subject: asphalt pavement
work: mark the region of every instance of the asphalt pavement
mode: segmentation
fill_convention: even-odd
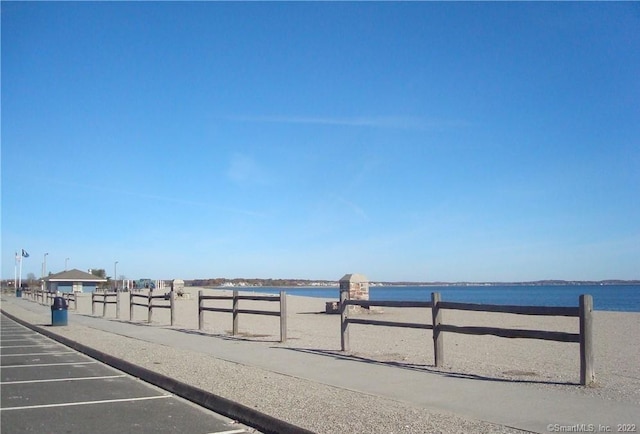
[[[1,379],[0,409],[2,433],[95,433],[99,434],[132,432],[143,433],[174,433],[179,432],[241,434],[255,431],[227,418],[202,408],[86,356],[13,321],[3,315],[0,319]]]

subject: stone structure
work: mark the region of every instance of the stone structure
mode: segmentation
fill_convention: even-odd
[[[339,282],[340,291],[349,291],[349,300],[369,300],[369,282],[367,278],[363,275],[359,274],[347,274],[341,278]]]
[[[190,294],[184,292],[184,281],[180,279],[175,279],[171,281],[171,291],[175,292],[175,294],[177,298],[181,298],[188,299]]]
[[[369,281],[364,275],[358,274],[346,274],[339,280],[339,288],[340,292],[348,292],[348,299],[353,300],[369,300]],[[340,313],[340,307],[339,302],[326,302],[326,313]],[[349,306],[349,312],[361,312],[363,309],[358,306]]]

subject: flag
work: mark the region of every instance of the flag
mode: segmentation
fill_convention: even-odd
[[[22,253],[21,251],[22,257],[27,258],[29,257],[29,255],[27,251],[23,249],[22,248]]]

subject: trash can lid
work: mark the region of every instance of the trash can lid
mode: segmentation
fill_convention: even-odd
[[[54,297],[53,302],[52,308],[55,309],[67,309],[67,305],[66,300],[62,297]]]

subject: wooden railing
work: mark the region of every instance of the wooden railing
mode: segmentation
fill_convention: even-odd
[[[204,311],[232,313],[232,336],[238,335],[238,320],[239,314],[247,314],[276,316],[280,317],[280,342],[285,342],[287,329],[286,320],[286,292],[281,290],[278,296],[260,295],[239,295],[238,291],[234,290],[232,295],[204,295],[201,289],[198,293],[198,310],[199,316],[198,318],[199,330],[202,330],[204,326]],[[239,300],[247,300],[271,302],[279,302],[279,311],[239,309]],[[232,308],[208,307],[204,305],[205,300],[232,300]]]
[[[55,297],[59,296],[65,299],[69,308],[72,301],[73,303],[73,309],[77,311],[77,294],[72,292],[53,293],[48,291],[37,288],[25,288],[22,293],[24,298],[34,301],[38,302],[44,305],[51,305]]]
[[[341,322],[341,345],[342,351],[349,351],[349,324],[358,324],[427,329],[433,330],[434,353],[435,365],[440,368],[444,363],[444,346],[443,333],[447,332],[474,335],[490,335],[508,338],[523,338],[576,343],[580,344],[580,385],[591,385],[595,380],[593,361],[593,328],[592,324],[593,298],[589,295],[580,295],[578,307],[511,306],[448,302],[441,301],[440,293],[432,293],[430,302],[348,300],[348,291],[341,291],[340,296]],[[458,326],[443,323],[442,311],[447,309],[525,315],[579,317],[579,333],[573,333],[552,331],[469,326]],[[432,313],[431,317],[432,323],[402,323],[353,318],[349,317],[349,306],[370,307],[374,306],[387,307],[418,307],[431,308]]]
[[[109,304],[116,304],[116,318],[120,319],[120,292],[109,292],[105,291],[103,292],[93,292],[91,297],[92,299],[92,315],[96,315],[96,304],[102,304],[102,316],[105,317],[106,316],[107,306]]]
[[[24,289],[23,292],[23,298],[25,298],[25,296],[31,300],[39,303],[44,304],[45,296],[47,292],[41,289],[35,288],[30,288],[28,289]]]
[[[67,304],[67,306],[70,306],[70,303],[73,302],[73,309],[77,311],[77,294],[75,293],[62,293],[61,296],[66,300]]]
[[[143,294],[135,294],[130,291],[130,320],[134,321],[134,306],[146,307],[148,312],[147,320],[148,324],[152,322],[153,309],[170,309],[170,324],[172,327],[175,323],[175,293],[171,291],[165,294],[157,295],[153,295],[153,291],[151,288],[147,295]],[[145,300],[145,303],[139,303],[134,301],[135,298],[141,298]],[[168,301],[168,304],[157,304],[159,300]]]

